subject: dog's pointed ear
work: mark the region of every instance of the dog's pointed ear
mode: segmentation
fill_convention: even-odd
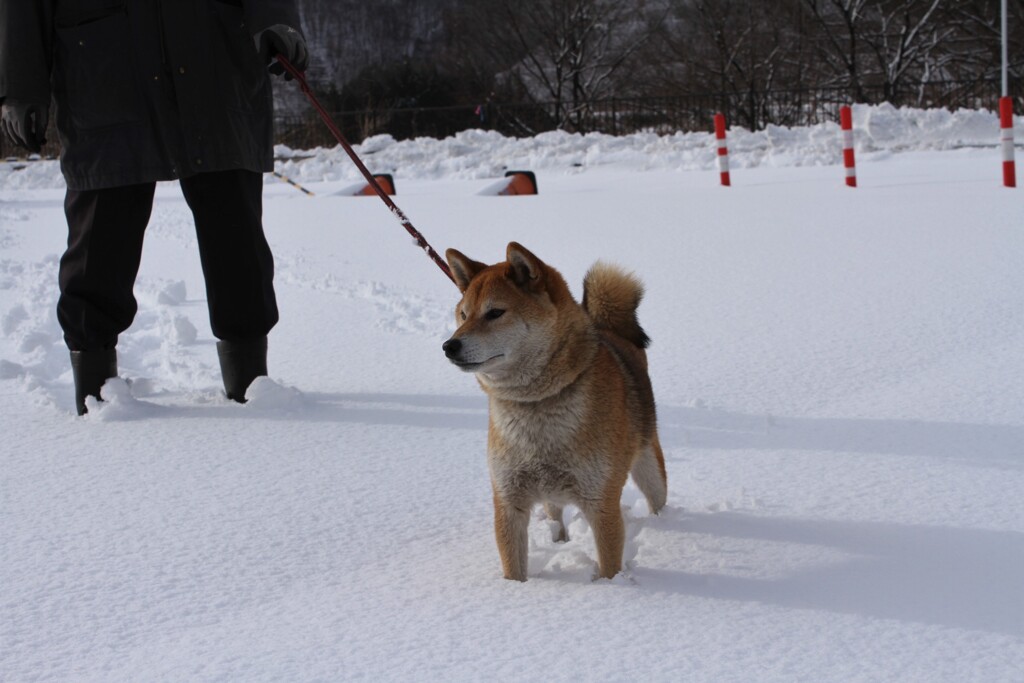
[[[518,286],[528,289],[535,289],[541,285],[543,276],[543,262],[523,246],[515,242],[510,242],[507,247],[506,258],[509,265],[508,276]]]
[[[449,248],[445,251],[445,256],[451,272],[457,286],[461,292],[465,292],[473,278],[481,271],[488,266],[486,264],[472,260],[457,250]]]

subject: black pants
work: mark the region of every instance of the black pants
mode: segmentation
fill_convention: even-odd
[[[151,214],[156,183],[144,184],[92,191],[68,191],[64,205],[69,228],[68,247],[60,262],[58,316],[69,350],[114,349],[119,334],[130,326],[138,309],[132,290],[140,265],[144,233]],[[240,170],[201,174],[179,181],[194,218],[213,334],[220,340],[243,341],[265,336],[279,319],[273,285],[273,258],[262,228],[262,174]]]

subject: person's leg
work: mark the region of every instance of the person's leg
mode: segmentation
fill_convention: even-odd
[[[202,266],[205,280],[212,332],[219,339],[218,352],[228,398],[244,403],[244,392],[254,378],[266,374],[266,336],[279,319],[273,284],[273,258],[262,227],[262,174],[239,170],[201,174],[181,180],[181,187],[194,216]]]
[[[144,232],[150,218],[155,183],[89,191],[66,191],[65,212],[69,228],[67,248],[60,261],[57,314],[70,354],[76,389],[76,407],[80,415],[85,412],[84,398],[89,395],[99,398],[99,390],[106,379],[116,375],[116,346],[118,335],[130,326],[137,311],[133,288],[140,264]]]
[[[262,223],[262,174],[239,170],[201,174],[180,180],[184,196],[194,216],[200,255],[206,285],[211,325],[214,336],[224,341],[245,341],[265,336],[279,319],[273,284],[274,267],[272,253],[264,235]]]
[[[65,211],[69,229],[67,248],[60,261],[59,276],[60,295],[57,312],[68,348],[72,350],[93,350],[114,348],[119,334],[130,326],[137,311],[133,290],[140,263],[144,233],[151,214],[155,183],[89,191],[66,191]]]

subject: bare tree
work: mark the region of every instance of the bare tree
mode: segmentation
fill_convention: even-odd
[[[806,5],[815,21],[819,32],[818,48],[817,53],[826,69],[825,84],[832,85],[842,85],[851,88],[858,100],[864,100],[865,96],[862,81],[862,60],[860,42],[867,13],[868,0],[805,0]]]
[[[801,64],[799,59],[792,59],[797,36],[792,36],[788,2],[752,3],[735,0],[694,0],[692,7],[705,50],[705,60],[694,69],[703,82],[715,84],[721,92],[736,95],[736,111],[741,117],[741,123],[755,129],[775,118],[767,107],[770,93],[786,80],[792,66]]]
[[[864,41],[870,54],[874,57],[877,72],[881,77],[884,99],[888,100],[894,97],[908,74],[915,74],[920,80],[924,80],[941,71],[952,56],[938,49],[955,35],[957,28],[953,25],[939,25],[934,20],[942,0],[900,0],[896,2],[877,2],[871,9],[876,24],[875,31],[865,34]]]
[[[786,123],[792,114],[786,105],[778,106],[773,100],[779,88],[795,88],[805,84],[810,58],[809,46],[804,36],[802,0],[783,0],[755,3],[738,0],[676,0],[672,5],[672,13],[651,50],[661,53],[662,92],[698,95],[713,92],[715,101],[707,105],[729,110],[739,123],[754,129],[768,123]],[[646,57],[656,61],[657,55],[653,52]]]
[[[825,69],[823,77],[825,83],[841,85],[850,88],[855,98],[862,101],[875,99],[891,100],[901,94],[908,78],[922,84],[936,78],[946,78],[956,63],[964,57],[964,13],[972,3],[946,0],[803,0],[817,29],[818,54]],[[880,89],[877,99],[868,95],[868,86]]]
[[[471,6],[465,12],[472,18],[467,21],[477,39],[474,54],[485,55],[501,70],[499,77],[510,81],[532,101],[551,103],[554,126],[584,129],[594,101],[612,95],[638,49],[651,33],[652,28],[642,0],[627,2],[612,0],[487,0]]]
[[[954,39],[946,43],[944,50],[955,57],[946,66],[947,72],[960,79],[984,78],[997,79],[1001,68],[1000,45],[1001,41],[1000,0],[961,0],[945,6],[939,23],[956,26],[958,31]],[[1010,0],[1007,4],[1009,31],[1009,71],[1012,78],[1024,78],[1024,0]]]

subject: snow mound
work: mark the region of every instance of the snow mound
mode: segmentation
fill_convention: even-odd
[[[140,401],[132,395],[132,386],[123,378],[117,377],[106,380],[100,392],[102,402],[91,396],[86,398],[87,415],[89,419],[103,422],[128,421],[144,419],[160,412],[162,408],[157,405]]]
[[[246,409],[267,412],[275,412],[289,414],[304,410],[308,404],[306,397],[297,389],[280,384],[268,377],[257,377],[246,391]]]

